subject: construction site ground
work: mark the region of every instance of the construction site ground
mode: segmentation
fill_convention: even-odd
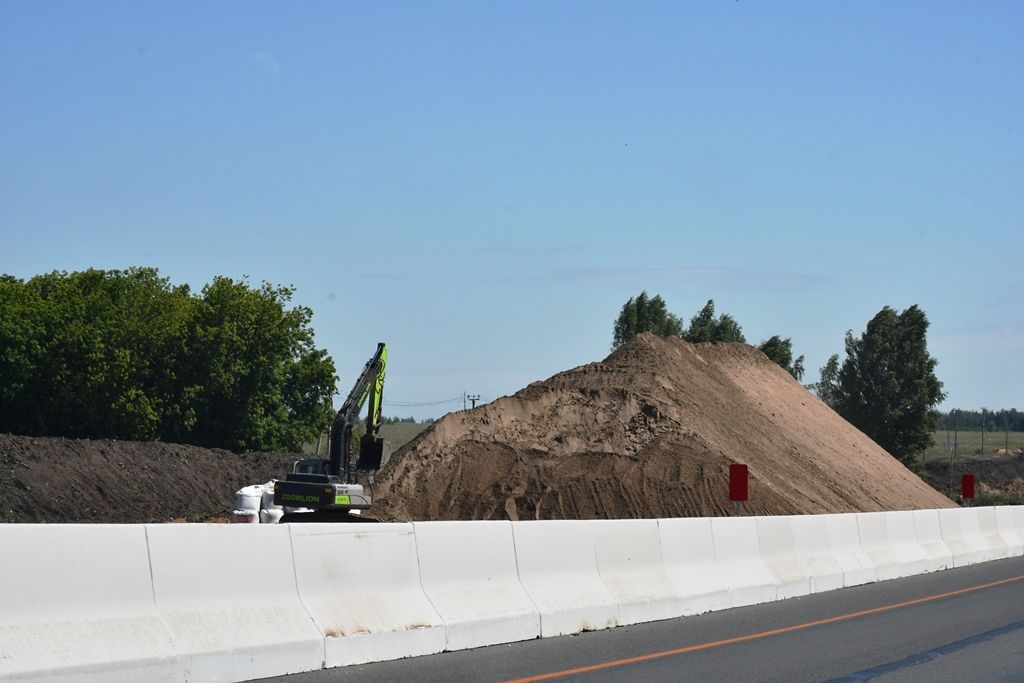
[[[604,360],[569,370],[478,408],[448,414],[411,439],[375,477],[373,515],[387,521],[473,519],[621,518],[724,515],[733,512],[728,493],[728,465],[746,462],[751,472],[749,514],[787,514],[930,508],[955,505],[827,407],[757,349],[741,344],[692,344],[642,334]],[[91,441],[0,435],[0,522],[125,522],[224,521],[237,488],[283,476],[301,455],[275,453],[239,454],[184,445],[97,440]]]

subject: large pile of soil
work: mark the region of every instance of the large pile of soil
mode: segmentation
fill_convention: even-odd
[[[815,513],[944,507],[954,505],[816,398],[758,350],[743,344],[689,344],[681,340],[644,334],[636,338],[604,360],[561,373],[480,408],[447,415],[397,453],[377,477],[375,515],[391,519],[493,519],[622,518],[729,514],[728,464],[748,463],[750,471],[750,499],[744,509],[753,514]]]
[[[284,454],[239,454],[178,444],[120,441],[22,437],[0,434],[0,522],[148,522],[225,520],[234,500],[234,492],[243,486],[283,476],[299,456]]]

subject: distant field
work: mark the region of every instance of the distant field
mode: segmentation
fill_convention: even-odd
[[[392,424],[385,424],[381,427],[384,438],[391,443],[393,450],[396,451],[417,436],[430,425],[426,423],[396,423]]]
[[[413,439],[430,425],[426,423],[395,423],[393,424],[383,424],[381,428],[383,436],[392,446],[393,451],[397,451],[401,447]],[[316,449],[316,442],[311,442],[303,445],[301,452],[310,455],[314,454]],[[327,434],[322,437],[320,448],[320,457],[326,457],[328,450]],[[357,434],[362,434],[362,422],[357,427]]]
[[[1005,439],[1004,432],[988,432],[984,434],[984,453],[982,453],[982,432],[968,432],[960,431],[956,439],[958,456],[995,456],[998,449],[1004,448]],[[934,434],[935,445],[926,452],[927,458],[940,457],[949,457],[954,441],[953,431],[947,432],[943,430]],[[1009,449],[1019,448],[1024,449],[1024,432],[1009,432]]]

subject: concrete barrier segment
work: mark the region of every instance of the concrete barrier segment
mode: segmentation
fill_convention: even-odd
[[[989,506],[974,508],[983,540],[992,554],[992,559],[1002,559],[1013,555],[1013,549],[1008,547],[999,532],[996,516],[995,508]]]
[[[333,667],[436,653],[444,650],[446,641],[443,622],[423,591],[420,580],[413,524],[321,524],[303,523],[286,525],[290,529],[299,597],[325,638],[325,667]]]
[[[595,537],[595,546],[598,571],[605,585],[618,603],[618,624],[623,625],[680,617],[683,613],[682,602],[666,570],[657,519],[633,519],[629,520],[605,520],[600,522]]]
[[[890,547],[900,564],[902,576],[909,576],[932,571],[930,562],[919,541],[913,511],[883,512]]]
[[[70,525],[0,524],[0,546],[6,556],[0,568],[0,680],[91,681],[176,681],[185,676],[170,633],[157,614],[149,568],[145,530],[141,525]]]
[[[953,555],[954,567],[959,567],[986,561],[994,558],[994,554],[984,539],[975,510],[970,508],[953,508],[938,510],[942,537]]]
[[[998,530],[1011,556],[1021,556],[1024,552],[1024,506],[998,506],[994,508]]]
[[[953,554],[943,539],[937,510],[913,510],[915,530],[918,542],[926,558],[926,571],[938,571],[953,567]]]
[[[864,551],[870,558],[875,570],[876,580],[881,581],[906,576],[901,562],[890,545],[884,512],[871,512],[869,513],[854,513],[857,523],[862,547]]]
[[[717,570],[730,588],[730,606],[748,605],[776,600],[776,577],[769,571],[761,557],[755,518],[749,517],[737,517],[733,518],[711,518],[712,537],[714,541]]]
[[[512,521],[520,582],[540,613],[541,635],[546,637],[614,627],[618,622],[618,602],[603,582],[597,568],[595,549],[595,535],[600,521],[590,520]]]
[[[540,634],[540,618],[537,610],[519,581],[511,521],[465,521],[461,522],[413,522],[421,582],[424,591],[443,621],[446,635],[446,650],[456,650],[537,638]]]
[[[835,557],[829,543],[826,515],[796,515],[789,518],[797,560],[808,575],[810,592],[815,593],[838,589],[844,587],[844,571]]]
[[[714,542],[710,518],[671,518],[657,520],[665,569],[672,583],[676,595],[680,598],[682,615],[690,615],[730,607],[732,603],[729,584],[720,573],[716,562]]]
[[[855,513],[822,515],[828,535],[828,541],[832,556],[843,572],[843,586],[849,587],[873,582],[877,580],[874,563],[869,554],[865,552],[860,540],[860,533]]]
[[[324,639],[298,598],[288,526],[282,525],[167,524],[146,526],[157,611],[170,631],[181,656],[188,681],[238,681],[321,669],[324,661]]]
[[[808,571],[797,557],[790,518],[785,516],[755,517],[757,531],[759,551],[766,568],[776,577],[776,599],[782,599],[804,596],[810,594],[810,583]]]

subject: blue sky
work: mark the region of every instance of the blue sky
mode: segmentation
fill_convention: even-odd
[[[168,278],[200,287],[217,274],[296,286],[296,302],[312,307],[318,343],[333,354],[346,390],[379,339],[392,351],[387,400],[411,403],[449,399],[466,391],[493,398],[608,353],[613,320],[626,299],[645,288],[687,319],[709,299],[738,319],[751,342],[781,333],[807,358],[808,378],[883,306],[921,305],[932,321],[929,342],[952,407],[1024,407],[1024,5],[1014,2],[740,2],[300,3],[7,2],[0,12],[0,271],[24,277],[53,270],[155,266]],[[448,407],[391,407],[387,414],[437,415]]]

